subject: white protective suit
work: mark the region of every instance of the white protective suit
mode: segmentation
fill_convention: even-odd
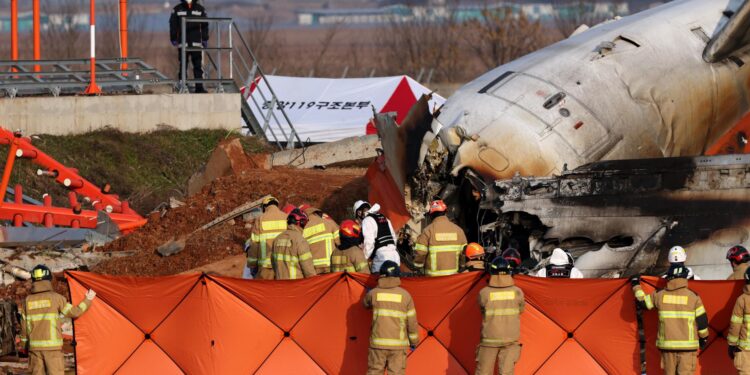
[[[374,250],[377,233],[378,229],[377,224],[372,217],[366,216],[362,222],[362,232],[364,240],[364,255],[366,259],[370,259]],[[400,257],[394,244],[385,246],[378,249],[372,261],[371,272],[374,273],[378,273],[383,262],[390,260],[400,265]],[[367,213],[377,213],[381,207],[376,203]],[[389,219],[388,223],[391,234],[395,240],[397,239]]]
[[[561,249],[557,248],[553,250],[550,260],[550,264],[558,266],[562,266],[570,264],[570,261],[566,252]],[[571,270],[570,278],[584,278],[583,273],[574,266]],[[542,268],[537,272],[536,277],[546,277],[546,268]]]

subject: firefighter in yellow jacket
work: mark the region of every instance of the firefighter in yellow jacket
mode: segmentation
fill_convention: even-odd
[[[431,204],[429,213],[432,219],[431,224],[426,227],[417,239],[415,247],[414,265],[419,269],[424,269],[424,273],[428,276],[440,276],[456,274],[462,265],[463,259],[462,252],[467,243],[463,229],[450,221],[446,216],[447,207],[442,200],[435,200]]]
[[[32,287],[31,294],[27,297],[21,309],[21,342],[24,347],[28,346],[29,358],[29,370],[32,375],[43,374],[55,375],[64,374],[64,359],[62,349],[63,343],[61,326],[63,317],[77,318],[87,311],[96,295],[94,291],[90,290],[86,293],[85,298],[78,306],[73,306],[61,295],[53,291],[51,270],[43,265],[38,265],[31,271],[32,279]]]
[[[331,258],[331,272],[340,272],[344,271],[351,272],[370,273],[368,263],[364,256],[361,246],[362,241],[361,232],[361,226],[352,220],[345,220],[341,225],[339,232],[339,245],[333,251]]]
[[[308,218],[306,214],[297,208],[295,208],[290,213],[287,218],[288,229],[277,236],[273,243],[271,258],[276,280],[302,279],[316,275],[309,246],[303,235],[303,230],[308,222]]]
[[[270,280],[274,279],[274,273],[270,256],[272,244],[275,238],[287,228],[287,215],[278,208],[279,203],[277,199],[273,197],[266,197],[263,202],[263,208],[264,212],[260,217],[255,220],[248,246],[247,266],[256,279],[261,279]]]
[[[367,293],[363,301],[365,308],[372,309],[373,313],[368,359],[368,375],[382,375],[386,368],[389,375],[400,375],[405,373],[407,352],[410,347],[413,351],[419,341],[416,312],[411,295],[407,291],[400,287],[400,274],[399,265],[392,261],[385,261],[379,271],[378,286]]]
[[[489,286],[483,288],[478,295],[478,301],[483,317],[483,322],[481,332],[481,339],[476,352],[476,375],[493,375],[496,360],[499,375],[513,374],[515,365],[520,356],[521,346],[519,342],[520,332],[520,315],[524,310],[525,305],[523,291],[514,285],[511,266],[503,257],[497,256],[489,266],[490,279]]]
[[[330,264],[332,252],[338,241],[339,231],[338,225],[318,208],[301,206],[301,208],[310,219],[303,232],[304,236],[308,243],[313,257],[313,263],[318,274],[326,273],[330,272]]]
[[[726,256],[727,260],[729,260],[732,267],[733,271],[727,279],[728,280],[742,280],[748,267],[750,264],[750,254],[747,249],[740,245],[736,245],[729,249]]]
[[[705,309],[699,296],[688,288],[688,282],[689,270],[683,265],[673,264],[665,275],[668,281],[665,289],[646,295],[640,286],[638,277],[632,278],[631,282],[635,296],[641,305],[650,310],[656,308],[659,316],[659,327],[656,345],[661,353],[661,366],[666,375],[677,375],[691,374],[695,372],[697,357],[697,350],[705,348],[708,335],[708,319]]]
[[[730,326],[727,337],[729,348],[728,352],[731,359],[733,360],[735,367],[740,375],[746,375],[750,374],[750,332],[747,330],[750,325],[750,269],[747,268],[743,276],[746,284],[741,295],[736,300],[730,322]]]

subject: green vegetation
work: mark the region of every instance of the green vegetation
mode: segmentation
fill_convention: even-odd
[[[114,193],[129,201],[134,209],[144,215],[172,196],[183,197],[188,178],[201,167],[221,139],[240,137],[246,152],[253,153],[269,151],[269,147],[264,141],[221,130],[209,130],[195,129],[188,131],[164,129],[144,134],[123,133],[111,127],[84,134],[63,136],[40,135],[32,140],[34,145],[68,167],[78,169],[81,176],[99,186],[109,183]],[[43,193],[51,193],[55,205],[68,206],[66,190],[50,179],[36,176],[37,166],[27,160],[20,160],[14,165],[10,186],[21,183],[25,195],[41,200]],[[0,150],[0,161],[4,167],[8,147],[3,146]]]

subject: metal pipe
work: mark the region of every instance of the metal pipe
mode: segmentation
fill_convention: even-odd
[[[18,60],[18,13],[17,0],[11,0],[11,60],[15,61]]]
[[[32,10],[33,16],[33,59],[38,62],[41,58],[40,37],[40,7],[39,0],[33,0]],[[40,66],[35,64],[34,69],[35,73],[40,71]]]
[[[101,94],[101,90],[96,82],[96,70],[95,51],[96,47],[95,38],[95,0],[90,0],[90,69],[90,81],[89,86],[85,89],[85,94],[92,95]]]
[[[5,197],[10,178],[14,163],[16,159],[16,151],[19,145],[20,134],[14,132],[14,138],[10,145],[5,167],[3,173],[2,179],[0,182],[0,206],[5,205]]]
[[[128,58],[128,23],[127,4],[127,0],[119,0],[120,32],[120,58]],[[121,63],[121,70],[127,70],[129,64],[125,63]]]

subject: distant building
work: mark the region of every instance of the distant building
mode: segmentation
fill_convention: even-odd
[[[339,24],[357,25],[358,24],[383,24],[391,22],[402,22],[410,20],[414,18],[411,8],[404,5],[391,5],[379,8],[327,9],[301,10],[297,11],[298,24],[304,26],[309,26]]]
[[[50,26],[63,29],[78,28],[89,29],[89,17],[88,13],[80,13],[71,15],[53,14],[41,14],[40,17],[41,30],[48,30]],[[31,12],[22,12],[18,14],[18,33],[31,32],[33,28],[33,16]],[[10,32],[11,28],[11,24],[10,15],[0,16],[0,32]]]
[[[379,8],[324,9],[297,10],[298,24],[302,26],[312,26],[336,24],[359,25],[371,25],[384,24],[392,22],[404,22],[413,20],[438,21],[453,16],[459,21],[467,21],[477,19],[482,19],[482,12],[486,10],[502,12],[509,8],[514,15],[524,14],[527,18],[544,22],[551,21],[557,17],[574,19],[582,12],[598,18],[610,18],[616,16],[624,16],[629,14],[629,6],[627,2],[602,1],[593,3],[554,4],[550,2],[521,3],[515,2],[501,2],[486,6],[480,5],[463,5],[453,9],[443,5],[422,6],[415,6],[411,7],[400,4],[384,6]]]

